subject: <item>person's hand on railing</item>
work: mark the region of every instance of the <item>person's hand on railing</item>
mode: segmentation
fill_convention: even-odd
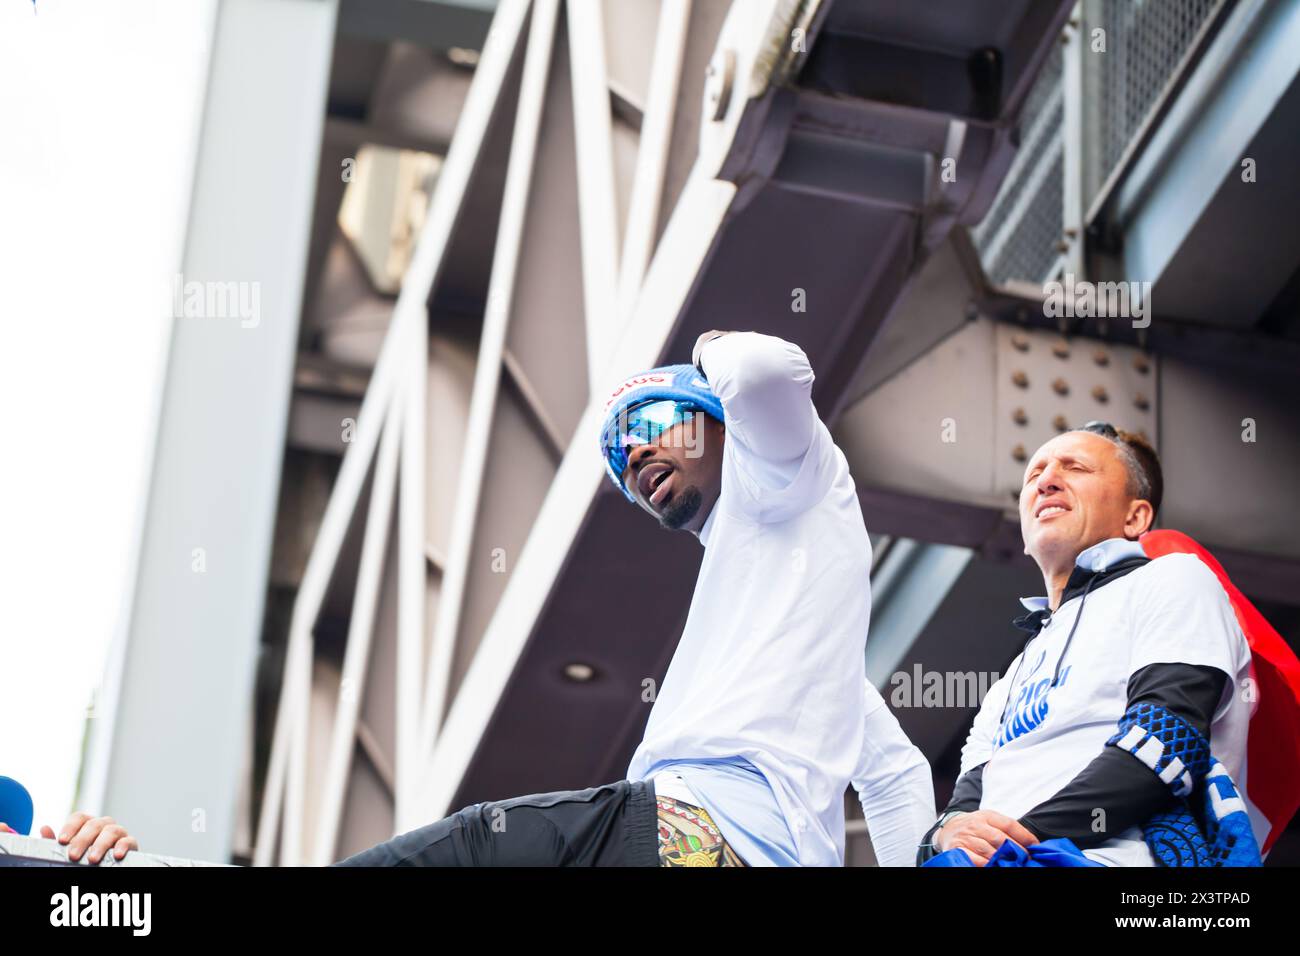
[[[49,826],[41,826],[41,837],[54,840],[68,847],[67,855],[69,860],[76,862],[84,855],[90,864],[97,864],[111,851],[117,861],[121,861],[131,849],[139,850],[138,841],[110,817],[94,817],[84,812],[73,812],[58,834]],[[0,821],[0,832],[16,833],[7,825]]]

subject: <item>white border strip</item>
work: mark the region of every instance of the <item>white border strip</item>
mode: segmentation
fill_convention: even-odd
[[[580,241],[589,374],[589,383],[595,381],[606,360],[612,336],[619,258],[618,216],[614,172],[610,101],[601,0],[567,0],[568,50],[571,67]]]
[[[419,733],[419,754],[426,755],[432,751],[442,720],[466,587],[494,411],[498,396],[506,336],[513,296],[558,14],[559,0],[534,0],[533,9],[504,188],[498,233],[467,423],[467,437],[459,473],[447,561],[434,626]],[[405,814],[397,819],[399,830],[409,829],[417,820],[404,805]]]
[[[316,822],[316,838],[311,849],[312,865],[323,866],[332,862],[336,847],[347,781],[356,745],[357,725],[374,630],[376,608],[383,574],[397,480],[398,454],[402,437],[403,404],[399,396],[394,396],[384,428],[372,483],[353,605],[329,750]]]
[[[394,315],[357,420],[358,443],[347,451],[309,559],[295,606],[270,762],[262,801],[254,863],[263,866],[273,863],[287,784],[293,716],[298,713],[297,696],[308,696],[310,688],[299,679],[304,665],[309,678],[312,652],[311,630],[377,442],[376,406],[384,406],[396,378],[394,355],[410,340],[401,333],[407,322],[427,322],[427,301],[463,201],[528,11],[528,0],[503,0],[497,10],[430,205],[430,209],[394,311]],[[297,844],[291,834],[301,826],[301,800],[297,797],[290,802],[289,818],[299,822],[286,828],[285,849]],[[279,857],[288,862],[299,862],[285,851]]]
[[[620,268],[617,313],[620,326],[630,318],[651,257],[670,151],[671,137],[691,10],[691,0],[664,0],[661,4],[646,106],[642,124]]]

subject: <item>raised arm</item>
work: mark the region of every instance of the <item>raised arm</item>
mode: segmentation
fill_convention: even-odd
[[[751,454],[773,463],[797,462],[809,449],[820,421],[810,397],[814,375],[804,351],[796,345],[773,336],[752,332],[711,332],[699,337],[693,358],[724,407],[728,440],[739,440]]]

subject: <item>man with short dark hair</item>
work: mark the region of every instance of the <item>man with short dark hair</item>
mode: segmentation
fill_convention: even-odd
[[[1239,692],[1250,672],[1250,652],[1228,598],[1213,572],[1192,554],[1171,554],[1149,561],[1137,539],[1151,527],[1162,501],[1163,480],[1158,458],[1146,440],[1097,422],[1047,441],[1028,462],[1018,503],[1025,549],[1042,571],[1047,596],[1021,600],[1029,612],[1015,622],[1031,637],[981,704],[962,752],[961,769],[950,803],[920,845],[918,863],[957,847],[981,866],[1009,839],[1025,848],[1053,838],[1067,838],[1092,861],[1113,865],[1153,865],[1156,859],[1149,844],[1151,821],[1172,808],[1198,783],[1190,769],[1208,761],[1209,749],[1244,793],[1250,696]]]

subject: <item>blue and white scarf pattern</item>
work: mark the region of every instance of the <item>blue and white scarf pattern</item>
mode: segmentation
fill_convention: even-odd
[[[1147,845],[1160,864],[1173,867],[1223,867],[1262,866],[1261,856],[1244,801],[1226,769],[1211,753],[1208,741],[1194,726],[1158,704],[1142,702],[1129,708],[1119,722],[1119,730],[1107,743],[1135,756],[1166,784],[1177,801],[1175,806],[1154,816],[1143,828]]]

